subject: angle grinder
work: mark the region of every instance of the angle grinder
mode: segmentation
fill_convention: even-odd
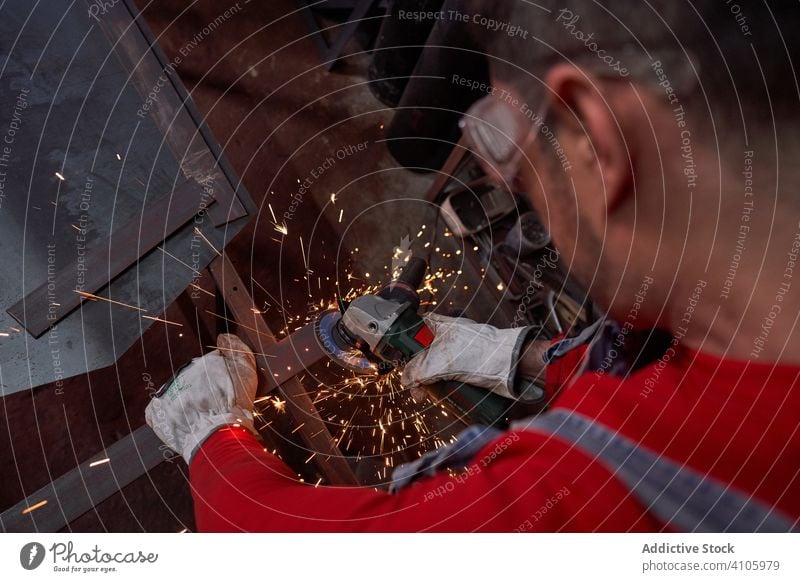
[[[339,301],[339,307],[322,313],[314,323],[317,340],[328,356],[339,365],[358,374],[382,375],[402,366],[415,355],[430,346],[435,337],[419,314],[420,299],[417,290],[421,285],[428,267],[425,260],[412,256],[398,277],[374,295],[363,295],[350,302]],[[445,382],[424,387],[429,396],[468,424],[507,425],[507,413],[513,402],[483,389],[458,382]]]
[[[398,277],[374,295],[363,295],[350,302],[339,301],[339,308],[326,311],[319,316],[315,323],[317,338],[325,352],[336,362],[346,368],[362,374],[386,374],[396,367],[401,367],[412,357],[429,346],[433,339],[432,333],[418,313],[420,301],[417,289],[422,283],[427,267],[426,261],[412,256]]]

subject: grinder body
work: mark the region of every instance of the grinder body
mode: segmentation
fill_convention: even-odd
[[[340,349],[334,358],[344,365],[343,357],[335,357],[355,348],[360,351],[378,373],[387,373],[397,367],[402,367],[405,363],[432,343],[434,336],[418,312],[420,302],[417,289],[421,285],[427,266],[426,261],[412,256],[398,278],[390,283],[375,295],[364,295],[341,307],[341,315],[332,326],[330,335]],[[480,423],[488,425],[505,426],[508,422],[508,411],[513,402],[484,389],[457,382],[443,382],[438,384],[424,387],[429,396],[454,414],[466,424]],[[357,369],[368,370],[367,366],[361,365]],[[354,369],[351,361],[346,367]]]
[[[369,352],[385,364],[389,364],[393,367],[401,366],[415,355],[429,346],[433,339],[432,333],[418,314],[418,301],[407,301],[400,303],[374,295],[366,295],[358,298],[351,302],[342,317],[341,322],[346,334],[356,339],[356,347],[363,347],[364,342],[369,348]]]

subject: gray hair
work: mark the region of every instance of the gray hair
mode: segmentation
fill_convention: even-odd
[[[669,89],[693,117],[715,120],[715,125],[741,126],[743,122],[771,122],[772,115],[784,122],[798,119],[800,92],[793,63],[800,62],[800,5],[790,1],[720,0],[511,0],[492,3],[466,0],[465,10],[486,15],[501,25],[476,27],[480,43],[489,55],[493,76],[515,86],[525,98],[534,102],[545,96],[541,74],[558,62],[571,62],[593,74],[630,80],[650,87],[669,98]],[[513,25],[525,33],[505,34]]]

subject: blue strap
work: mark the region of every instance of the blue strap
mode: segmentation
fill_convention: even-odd
[[[572,444],[594,457],[630,489],[647,510],[664,522],[682,531],[699,532],[787,532],[798,531],[796,522],[778,510],[726,484],[688,468],[638,445],[625,437],[601,424],[575,412],[556,411],[514,423],[511,428],[548,433]]]
[[[543,354],[542,358],[545,364],[549,364],[563,356],[574,349],[587,343],[594,339],[596,335],[604,326],[604,320],[598,320],[584,329],[578,335],[557,341],[550,345]]]
[[[392,472],[392,481],[389,488],[390,494],[406,487],[421,477],[435,475],[448,469],[463,470],[472,462],[477,454],[483,447],[503,434],[499,429],[480,425],[474,425],[461,432],[455,442],[429,452],[415,461],[400,465]]]

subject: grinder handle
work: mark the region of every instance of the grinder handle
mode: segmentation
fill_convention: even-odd
[[[424,259],[412,256],[397,278],[383,288],[377,295],[384,299],[403,303],[409,301],[418,306],[419,302],[417,291],[423,281],[428,267],[427,263]]]
[[[407,284],[407,285],[415,290],[421,285],[428,267],[427,262],[421,258],[412,256],[405,267],[404,267],[397,280],[398,282]]]
[[[467,426],[479,424],[501,428],[507,428],[509,423],[509,413],[514,401],[500,396],[484,389],[456,381],[446,381],[422,387],[432,399],[452,413]]]

